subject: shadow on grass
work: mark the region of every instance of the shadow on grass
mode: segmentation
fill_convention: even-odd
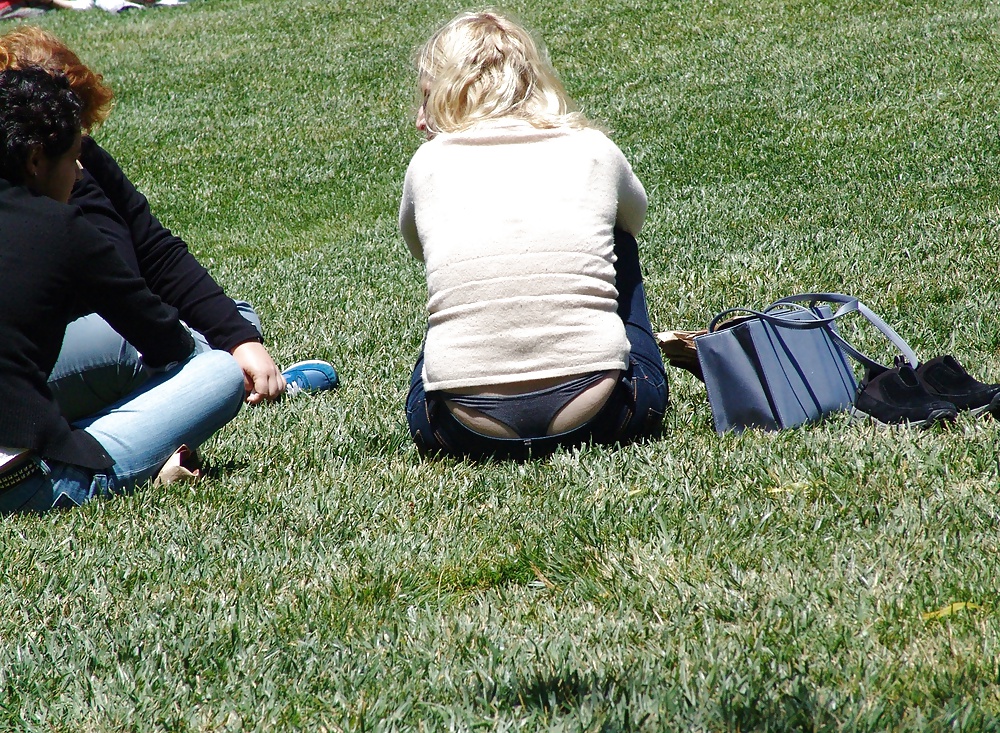
[[[820,730],[837,727],[835,722],[805,680],[799,679],[792,683],[787,691],[778,693],[776,689],[758,690],[757,694],[742,694],[725,696],[718,701],[717,714],[723,729],[745,731],[793,731]]]
[[[251,462],[247,461],[225,460],[208,459],[203,461],[200,467],[202,478],[221,479],[234,475],[252,468]]]
[[[515,438],[495,439],[495,447],[479,452],[450,451],[444,448],[430,448],[418,441],[416,445],[417,452],[421,459],[429,461],[449,460],[481,466],[506,463],[519,464],[534,462],[544,462],[564,453],[579,450],[583,451],[598,449],[612,450],[621,448],[626,445],[640,446],[656,443],[666,434],[661,424],[655,431],[624,442],[601,442],[590,439],[573,440],[564,444],[550,440],[553,436],[528,440]]]
[[[612,733],[637,730],[802,731],[839,730],[878,731],[896,728],[907,715],[898,702],[857,699],[830,709],[809,679],[801,678],[772,685],[753,684],[739,692],[688,688],[659,678],[655,682],[614,674],[564,669],[543,671],[520,676],[509,685],[484,682],[480,691],[483,700],[492,709],[519,711],[521,716],[540,717],[551,722],[561,718],[574,719],[574,729]],[[947,714],[939,718],[953,723],[960,717],[966,724],[977,717],[966,715]],[[993,728],[962,725],[961,730],[985,730]]]
[[[515,680],[513,685],[498,687],[485,684],[481,692],[490,706],[519,711],[522,715],[539,716],[550,721],[567,717],[575,718],[581,730],[603,731],[609,733],[637,730],[648,726],[652,714],[645,706],[632,699],[635,685],[631,680],[572,669],[559,672],[541,671]]]

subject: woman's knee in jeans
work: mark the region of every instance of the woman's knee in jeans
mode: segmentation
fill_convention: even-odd
[[[174,451],[183,445],[194,451],[237,415],[245,398],[242,369],[231,355],[221,350],[196,355],[180,366],[154,378],[149,385],[127,402],[85,427],[108,450],[115,462],[113,471],[120,486],[127,490],[153,476]]]
[[[233,301],[240,316],[250,324],[256,331],[259,337],[263,340],[264,336],[261,319],[253,307],[247,301],[235,300]],[[195,341],[196,349],[196,353],[205,353],[216,348],[209,343],[208,338],[201,332],[189,326],[188,329]]]
[[[58,359],[47,381],[64,415],[71,422],[99,411],[123,398],[143,385],[149,377],[136,349],[127,342],[100,316],[93,314],[73,321],[67,328]]]
[[[224,418],[224,424],[233,418],[239,412],[246,398],[246,391],[243,371],[238,362],[227,352],[215,350],[193,357],[192,362],[198,362],[199,373],[203,374],[218,409],[218,413]]]
[[[142,420],[162,422],[164,434],[176,436],[171,451],[183,443],[193,450],[235,417],[243,405],[246,395],[243,373],[238,363],[228,352],[215,350],[194,355],[180,366],[156,377],[141,391],[146,397],[138,395],[123,407],[130,410],[148,413]]]
[[[233,300],[241,317],[252,325],[261,337],[264,338],[262,323],[258,314],[251,304],[242,300]]]

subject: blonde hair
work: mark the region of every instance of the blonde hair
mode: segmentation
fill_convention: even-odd
[[[82,127],[84,131],[90,131],[106,120],[112,108],[113,92],[103,81],[103,76],[87,67],[72,50],[54,35],[38,27],[25,25],[14,29],[0,37],[0,69],[23,69],[29,67],[39,67],[51,75],[62,75],[66,77],[72,90],[83,104]]]
[[[482,121],[507,118],[523,119],[539,129],[563,126],[586,127],[590,124],[566,92],[550,63],[543,47],[520,25],[492,10],[462,13],[436,31],[418,52],[419,83],[424,96],[423,108],[428,132],[432,134],[465,130]]]

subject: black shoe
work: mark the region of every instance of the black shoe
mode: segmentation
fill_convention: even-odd
[[[1000,419],[1000,384],[985,384],[970,376],[952,355],[944,355],[919,365],[916,370],[917,377],[928,393],[937,398],[951,402],[960,410],[969,410],[973,416],[988,412]]]
[[[957,407],[951,402],[942,400],[929,393],[918,379],[915,371],[908,364],[875,373],[870,369],[860,386],[852,414],[853,418],[873,420],[881,425],[900,424],[910,424],[925,428],[938,422],[954,420],[957,416]]]

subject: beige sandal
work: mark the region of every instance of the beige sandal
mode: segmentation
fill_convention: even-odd
[[[153,486],[160,486],[178,482],[194,482],[201,478],[200,467],[200,458],[196,451],[192,451],[186,445],[182,445],[167,461],[161,469],[153,482]]]

